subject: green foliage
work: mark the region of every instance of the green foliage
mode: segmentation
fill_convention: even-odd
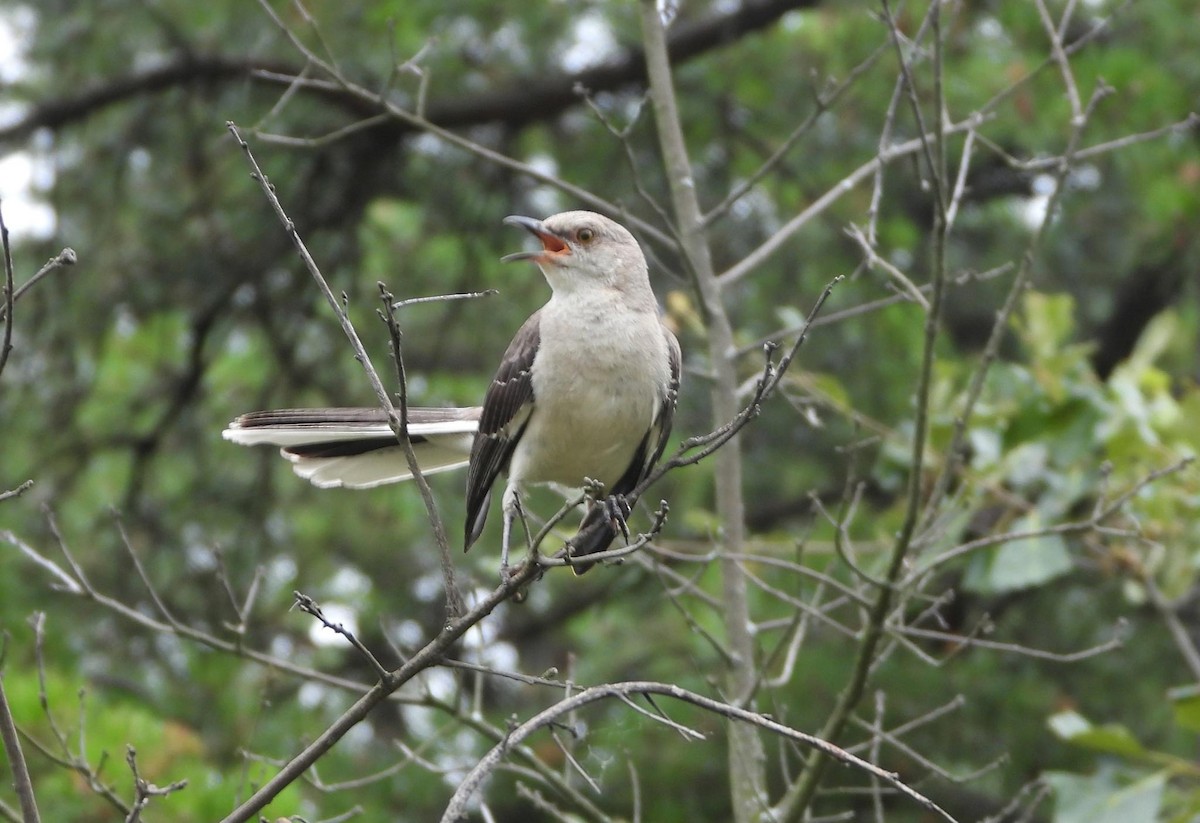
[[[151,684],[127,683],[124,696],[118,689],[75,689],[75,673],[56,669],[46,670],[46,704],[54,718],[53,725],[42,709],[38,676],[32,669],[10,671],[5,678],[5,689],[12,710],[26,735],[39,743],[25,747],[43,819],[66,820],[116,819],[115,809],[102,797],[88,789],[83,776],[53,764],[37,752],[40,747],[59,758],[83,758],[122,802],[129,804],[133,797],[133,781],[124,764],[128,745],[136,748],[139,775],[161,787],[180,779],[188,780],[188,788],[157,801],[159,813],[182,823],[219,819],[244,789],[243,776],[235,765],[222,766],[206,742],[203,730],[166,717],[137,698],[139,692]],[[289,788],[279,807],[301,808],[298,791]],[[64,751],[55,738],[55,727],[63,734],[68,750]]]
[[[938,545],[944,550],[978,535],[979,523],[988,522],[991,534],[1010,534],[1019,538],[972,552],[965,571],[964,585],[982,593],[995,594],[1044,584],[1072,571],[1071,532],[1055,533],[1053,526],[1069,521],[1083,521],[1109,501],[1138,486],[1149,472],[1167,469],[1198,454],[1197,432],[1184,410],[1200,402],[1200,392],[1195,385],[1178,388],[1156,364],[1178,324],[1173,312],[1164,313],[1150,326],[1132,355],[1107,382],[1098,380],[1090,366],[1088,346],[1073,342],[1073,300],[1067,295],[1026,294],[1013,326],[1026,359],[999,363],[991,368],[975,407],[968,439],[971,448],[962,508],[947,524]],[[1199,481],[1194,463],[1171,483],[1147,484],[1130,500],[1129,515],[1137,522],[1158,524],[1140,535],[1152,540],[1150,552],[1139,541],[1112,540],[1106,550],[1110,558],[1136,558],[1175,597],[1192,585],[1198,557],[1192,548],[1200,537],[1192,512]],[[966,360],[944,369],[934,390],[938,402],[932,435],[934,449],[946,449],[968,401],[964,388],[974,364]],[[905,437],[889,443],[883,455],[900,466],[912,449]],[[1103,476],[1105,493],[1097,500],[1096,484]]]
[[[357,683],[373,678],[364,662],[289,608],[295,588],[350,614],[366,644],[392,664],[443,625],[436,554],[423,503],[411,488],[321,492],[298,480],[270,449],[248,453],[220,440],[224,423],[250,408],[373,403],[360,369],[224,128],[238,121],[389,386],[394,384],[376,283],[402,298],[499,288],[496,297],[409,306],[400,312],[411,401],[424,404],[476,404],[511,333],[549,294],[536,270],[498,263],[523,242],[500,218],[580,206],[571,195],[391,123],[338,132],[375,111],[328,89],[291,88],[257,72],[202,72],[209,57],[300,73],[305,62],[256,3],[0,1],[0,13],[33,8],[24,77],[5,77],[14,119],[46,110],[69,113],[3,143],[43,164],[41,196],[57,216],[52,237],[13,236],[18,284],[64,244],[78,250],[81,264],[38,285],[16,307],[13,357],[0,380],[0,493],[32,477],[32,491],[0,504],[0,526],[65,565],[41,506],[50,506],[68,548],[100,592],[160,619],[108,512],[115,506],[158,594],[185,625]],[[1006,163],[1058,156],[1070,133],[1070,106],[1034,4],[988,3],[947,7],[944,87],[952,123],[1003,95],[977,124],[967,184],[945,252],[951,283],[937,343],[922,491],[951,471],[949,501],[909,560],[922,586],[903,609],[927,614],[937,636],[891,636],[870,688],[890,729],[965,697],[955,715],[914,728],[904,744],[957,775],[1007,751],[1009,759],[970,785],[1001,805],[1033,774],[1054,787],[1057,820],[1187,820],[1200,810],[1190,756],[1200,711],[1188,672],[1158,612],[1193,597],[1200,560],[1200,471],[1194,466],[1144,482],[1200,450],[1200,321],[1194,273],[1200,262],[1200,148],[1193,127],[1080,159],[1032,257],[1033,276],[983,382],[960,455],[947,454],[988,334],[1013,274],[1034,233],[1030,172]],[[863,262],[844,228],[873,224],[878,253],[923,285],[930,279],[931,197],[924,161],[910,154],[847,191],[838,186],[886,143],[910,140],[919,130],[906,95],[893,107],[897,55],[873,3],[825,3],[796,9],[762,31],[733,36],[676,67],[696,190],[707,209],[756,172],[838,81],[863,72],[749,193],[708,226],[717,268],[730,267],[830,189],[842,194],[746,279],[726,288],[747,387],[763,367],[758,342],[796,328],[824,283],[846,274],[775,399],[743,434],[749,592],[763,680],[758,707],[800,729],[819,730],[848,678],[872,587],[842,559],[879,576],[904,516],[925,316],[910,302],[855,313],[895,294],[893,280]],[[587,189],[660,228],[666,194],[654,129],[638,83],[594,90],[593,103],[628,140],[624,144],[577,99],[535,110],[538,91],[572,59],[618,60],[639,41],[635,4],[381,1],[271,5],[298,38],[368,87],[412,108],[423,85],[429,110],[455,115],[455,132]],[[90,762],[107,752],[106,778],[128,798],[124,745],[136,746],[143,775],[159,784],[187,777],[188,789],[151,804],[152,819],[215,820],[344,709],[353,694],[151,630],[95,603],[50,589],[54,577],[0,543],[0,625],[12,636],[3,674],[20,725],[48,741],[22,622],[35,610],[51,614],[46,648],[51,707],[72,736],[82,686]],[[577,579],[552,572],[453,655],[532,674],[553,669],[581,684],[650,677],[719,695],[722,576],[717,564],[667,563],[680,578],[630,562]],[[461,771],[496,741],[458,721],[456,710],[500,730],[539,711],[566,691],[440,669],[363,724],[319,764],[323,782],[362,777],[400,763],[399,739],[448,776],[411,764],[348,793],[295,785],[268,813],[326,820],[361,804],[364,819],[433,820]],[[1068,40],[1112,14],[1100,34],[1072,54],[1072,78],[1085,101],[1103,78],[1114,94],[1098,104],[1079,143],[1084,150],[1185,119],[1200,89],[1200,32],[1185,1],[1132,3],[1076,3]],[[583,711],[568,747],[600,779],[605,812],[629,813],[635,764],[645,820],[729,819],[721,724],[701,711],[663,704],[670,717],[708,735],[697,744],[613,701]],[[658,294],[683,341],[686,371],[676,439],[709,431],[706,339],[687,271],[671,248],[644,238]],[[672,503],[662,545],[678,555],[709,556],[721,539],[709,462],[675,473],[651,493]],[[79,780],[28,751],[45,820],[118,819]],[[495,584],[494,532],[456,566],[473,596]],[[461,476],[436,476],[433,490],[455,548],[462,521]],[[508,773],[488,793],[498,819],[536,819]],[[1137,339],[1105,380],[1097,377],[1095,353],[1126,329]],[[927,124],[934,94],[926,44],[909,48]],[[1122,308],[1158,298],[1145,328],[1109,329]],[[727,10],[728,2],[679,4],[677,30]],[[1126,619],[1130,642],[1082,661],[1048,659],[1105,644]],[[136,80],[159,66],[184,66],[180,81],[139,87]],[[512,92],[507,117],[473,120],[475,107]],[[881,746],[884,766],[925,774],[903,750]],[[1132,492],[1102,531],[1075,525]],[[547,764],[571,772],[548,733],[533,744]],[[135,88],[100,104],[89,94],[131,78]],[[924,7],[901,9],[904,36],[916,37]],[[944,145],[953,174],[967,144],[961,131]],[[236,612],[262,570],[244,636]],[[302,147],[269,142],[270,134],[319,139]],[[793,774],[799,755],[787,751],[772,774]],[[843,541],[811,499],[847,525]],[[845,795],[831,794],[823,811],[845,813]],[[47,104],[93,100],[74,115]],[[530,507],[543,516],[558,503],[548,494]],[[936,563],[971,540],[988,543]]]
[[[1050,729],[1056,736],[1072,745],[1096,754],[1096,765],[1089,775],[1054,771],[1044,777],[1055,793],[1055,821],[1162,821],[1166,823],[1191,820],[1200,809],[1200,773],[1192,761],[1147,748],[1127,727],[1119,724],[1094,725],[1077,712],[1066,711],[1049,718]],[[1182,710],[1176,713],[1180,725],[1192,732],[1184,718],[1189,713]]]

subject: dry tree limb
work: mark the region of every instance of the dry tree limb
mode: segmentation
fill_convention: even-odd
[[[380,407],[387,415],[389,424],[404,452],[414,478],[420,488],[428,519],[440,552],[445,559],[450,553],[445,527],[427,484],[417,465],[408,434],[406,415],[396,408],[372,363],[344,307],[334,294],[292,221],[288,216],[277,195],[275,189],[261,169],[248,144],[233,121],[227,121],[226,126],[242,150],[252,170],[252,177],[259,185],[325,299],[334,312],[356,358],[362,366]],[[455,581],[451,564],[443,562],[447,617],[452,620],[465,613],[464,601]],[[384,297],[389,317],[393,301],[386,291]]]
[[[592,687],[562,700],[514,728],[476,764],[459,785],[442,815],[441,823],[453,823],[466,815],[469,802],[485,780],[499,765],[511,748],[520,744],[535,731],[555,724],[561,716],[597,701],[612,698],[627,700],[631,695],[662,695],[686,702],[736,722],[748,724],[782,736],[819,751],[841,762],[859,769],[893,786],[900,792],[944,820],[953,821],[953,817],[899,779],[897,775],[887,771],[817,737],[801,732],[779,723],[765,715],[695,693],[673,684],[645,681],[620,682]]]
[[[20,743],[14,719],[3,686],[3,676],[0,672],[0,740],[8,760],[12,778],[12,784],[16,792],[21,811],[21,820],[25,823],[41,823],[32,782]]]

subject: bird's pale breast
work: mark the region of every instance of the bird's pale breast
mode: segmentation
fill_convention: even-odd
[[[560,311],[549,305],[543,310],[540,346],[533,371],[534,411],[511,464],[511,474],[524,483],[556,483],[577,488],[587,476],[610,487],[624,474],[658,411],[669,376],[668,354],[657,315],[650,313],[623,314],[621,322],[611,321],[603,304]],[[646,352],[646,340],[654,341],[658,351]]]

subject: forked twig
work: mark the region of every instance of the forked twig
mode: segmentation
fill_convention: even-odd
[[[296,248],[304,264],[334,313],[367,377],[381,409],[387,414],[389,424],[403,450],[420,487],[423,483],[408,435],[406,421],[392,403],[391,399],[371,361],[345,309],[334,294],[292,221],[284,209],[272,185],[262,171],[249,146],[233,121],[227,121],[226,126],[242,150],[252,170],[252,178],[256,180]],[[449,550],[445,529],[427,486],[423,486],[422,496],[428,518],[441,551],[448,556]],[[464,613],[462,597],[451,574],[446,577],[447,614],[451,619]],[[388,300],[389,311],[392,301]]]
[[[662,695],[686,702],[729,719],[755,726],[817,750],[841,762],[864,771],[893,786],[900,792],[944,820],[954,821],[953,817],[930,800],[907,785],[894,773],[885,770],[817,737],[801,732],[779,723],[764,715],[701,695],[672,684],[644,681],[634,681],[595,686],[558,702],[513,729],[476,764],[458,786],[441,817],[442,823],[453,823],[466,815],[469,802],[489,774],[496,769],[511,748],[520,744],[535,731],[556,723],[559,717],[591,703],[610,698],[627,698],[631,695]]]

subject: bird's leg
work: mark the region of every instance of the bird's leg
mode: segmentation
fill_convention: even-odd
[[[523,509],[519,489],[513,486],[509,486],[505,490],[502,501],[503,517],[502,546],[500,573],[502,581],[507,581],[510,576],[509,558],[513,521],[519,518],[526,535],[527,548],[532,549],[532,538]]]

